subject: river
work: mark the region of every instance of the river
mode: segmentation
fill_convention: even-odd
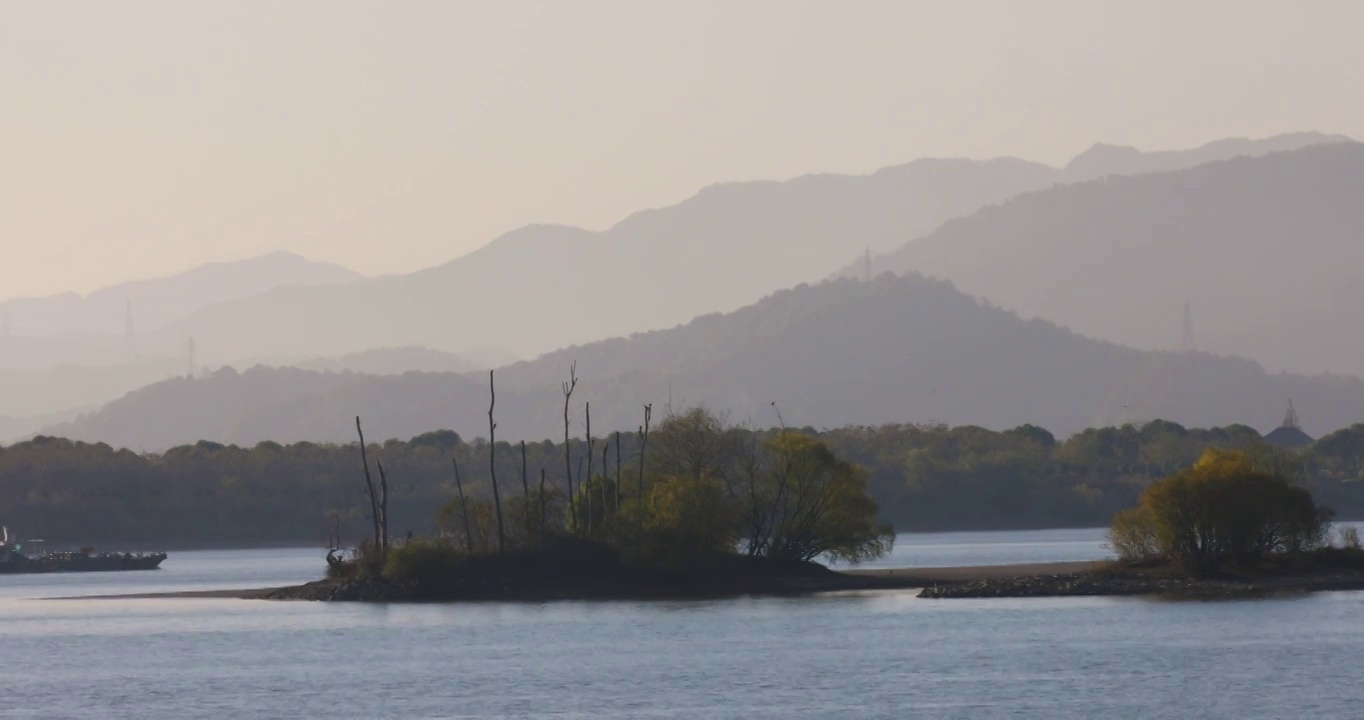
[[[1196,717],[1277,718],[1358,716],[1364,696],[1364,593],[1348,592],[1229,602],[1185,602],[1104,598],[928,601],[910,591],[834,594],[798,599],[747,598],[717,601],[374,606],[211,599],[48,599],[44,598],[280,585],[317,578],[323,554],[315,549],[175,552],[158,571],[83,575],[0,576],[0,717],[45,718],[621,718]],[[1100,529],[1059,531],[901,535],[888,565],[934,566],[1093,559],[1107,555]]]

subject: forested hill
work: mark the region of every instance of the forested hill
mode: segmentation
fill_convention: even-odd
[[[47,538],[55,549],[63,544],[134,547],[323,544],[340,516],[343,538],[350,541],[367,533],[363,476],[357,443],[336,445],[264,443],[246,448],[200,443],[151,456],[52,438],[43,438],[0,449],[0,503],[12,531]],[[1044,429],[1028,426],[997,433],[975,427],[944,428],[899,425],[843,428],[818,434],[837,455],[866,469],[870,494],[878,501],[883,516],[902,531],[1106,526],[1115,511],[1132,506],[1142,489],[1154,479],[1190,465],[1206,447],[1254,448],[1262,438],[1245,426],[1196,431],[1160,421],[1142,426],[1091,429],[1060,442]],[[391,526],[395,535],[430,532],[437,508],[457,495],[450,460],[459,462],[465,491],[477,499],[490,496],[487,443],[464,441],[450,432],[432,432],[409,440],[371,444],[368,457],[383,462],[391,483]],[[1295,473],[1317,498],[1348,520],[1364,516],[1364,424],[1324,436],[1297,458]],[[545,468],[550,489],[563,490],[564,445],[547,442],[527,446],[527,470],[533,484]],[[686,448],[708,448],[709,464],[724,472],[716,444],[692,445],[685,433],[670,444],[667,429],[655,425],[646,457],[651,475],[660,460]],[[503,499],[522,494],[520,448],[498,441],[496,458]],[[635,487],[640,441],[631,433],[621,437],[621,476],[626,489]],[[580,485],[585,446],[577,437],[571,451]],[[603,474],[610,479],[618,472],[613,438]],[[598,449],[609,439],[597,436]]]
[[[1180,347],[1183,309],[1189,303],[1194,342],[1199,350],[1251,358],[1271,369],[1305,373],[1330,372],[1364,376],[1364,318],[1364,202],[1364,143],[1341,143],[1208,164],[1189,169],[1108,179],[1032,192],[950,223],[872,263],[880,270],[922,273],[951,280],[962,290],[1028,316],[1042,317],[1086,335],[1145,349],[1172,349]],[[862,276],[862,264],[856,261],[844,270],[849,276]]]
[[[1364,383],[1357,379],[1267,374],[1251,361],[1200,354],[1146,353],[1082,337],[1044,321],[1030,320],[980,303],[945,282],[886,274],[870,282],[843,280],[782,291],[740,311],[701,317],[684,326],[574,347],[498,370],[496,415],[499,439],[562,438],[563,382],[574,362],[582,381],[572,397],[573,434],[583,432],[584,402],[590,400],[595,430],[637,429],[644,405],[705,405],[760,426],[776,422],[821,427],[930,421],[1002,429],[1028,423],[1050,427],[1063,436],[1092,425],[1161,418],[1202,426],[1244,423],[1268,431],[1292,399],[1311,433],[1349,425],[1364,417]],[[260,369],[158,383],[133,393],[80,420],[48,429],[49,434],[153,451],[202,439],[250,446],[261,441],[346,441],[352,436],[354,415],[364,415],[375,438],[410,437],[434,428],[450,428],[467,437],[487,436],[488,376],[417,373],[385,377]]]
[[[1024,192],[1067,182],[1157,167],[1184,167],[1212,159],[1321,142],[1328,136],[1306,133],[1258,141],[1222,142],[1184,152],[1146,154],[1131,150],[1095,148],[1064,169],[1008,158],[992,160],[923,159],[862,176],[827,174],[805,176],[782,182],[762,181],[713,185],[675,206],[638,212],[602,232],[552,225],[529,226],[509,233],[468,255],[420,272],[334,288],[286,288],[205,309],[175,325],[166,341],[182,342],[185,334],[195,335],[204,361],[215,365],[252,357],[298,354],[337,355],[378,346],[419,345],[450,352],[495,351],[526,358],[564,346],[675,325],[704,313],[737,309],[779,289],[822,279],[864,249],[883,252],[931,231],[942,223]]]

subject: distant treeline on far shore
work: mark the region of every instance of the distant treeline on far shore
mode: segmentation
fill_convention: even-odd
[[[1364,423],[1334,432],[1297,451],[1271,449],[1256,430],[1241,425],[1199,430],[1155,420],[1143,425],[1090,429],[1060,441],[1042,427],[1024,426],[1000,432],[974,427],[898,425],[802,431],[818,435],[838,457],[866,468],[869,489],[885,517],[899,532],[1106,526],[1117,512],[1133,505],[1150,482],[1192,465],[1208,447],[1286,454],[1296,480],[1341,519],[1364,518]],[[41,437],[0,449],[0,522],[23,534],[56,543],[197,546],[324,544],[339,524],[345,537],[364,536],[368,507],[358,444],[266,443],[247,448],[203,442],[154,455],[49,437]],[[457,495],[451,460],[460,466],[464,492],[480,497],[490,494],[488,444],[482,438],[467,440],[449,431],[436,431],[407,440],[370,444],[370,457],[384,462],[390,484],[390,528],[394,535],[433,531],[432,511]],[[618,463],[627,479],[639,472],[640,438],[634,432],[595,438],[596,471],[613,477]],[[549,484],[562,493],[567,473],[563,443],[548,440],[525,444],[526,471],[537,480],[543,467]],[[675,453],[706,452],[705,439],[672,434],[664,417],[649,437],[646,463],[679,461]],[[500,481],[519,487],[523,458],[520,444],[499,441],[494,449]],[[750,442],[770,437],[773,431],[725,427],[730,440]],[[722,453],[706,461],[717,476],[740,471]],[[587,442],[582,437],[571,440],[572,465],[586,462]]]

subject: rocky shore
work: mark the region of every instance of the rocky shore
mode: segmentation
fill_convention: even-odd
[[[1084,572],[991,578],[926,586],[918,597],[931,599],[1102,596],[1157,596],[1210,599],[1244,597],[1289,592],[1364,589],[1364,572],[1350,571],[1234,577],[1190,578],[1138,572],[1107,571]]]
[[[296,586],[244,592],[237,596],[251,599],[358,602],[430,602],[717,598],[750,595],[785,596],[823,592],[915,588],[924,584],[916,578],[882,577],[839,573],[814,566],[810,571],[787,574],[746,576],[722,575],[681,579],[582,578],[576,579],[552,578],[545,580],[509,577],[492,577],[436,589],[380,577],[320,580]]]
[[[327,601],[378,602],[402,602],[414,600],[414,588],[409,585],[379,577],[353,579],[327,579],[306,583],[302,585],[275,588],[243,596],[250,599]]]

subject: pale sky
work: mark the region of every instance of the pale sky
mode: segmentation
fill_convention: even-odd
[[[709,183],[830,171],[859,173],[925,156],[1017,156],[1058,164],[1098,140],[1153,149],[1185,148],[1218,138],[1314,129],[1364,138],[1364,2],[1208,2],[1049,2],[800,2],[789,0],[390,2],[0,2],[0,298],[92,289],[111,283],[284,249],[372,274],[409,271],[449,260],[525,223],[550,222],[602,229],[638,209],[676,203]]]

